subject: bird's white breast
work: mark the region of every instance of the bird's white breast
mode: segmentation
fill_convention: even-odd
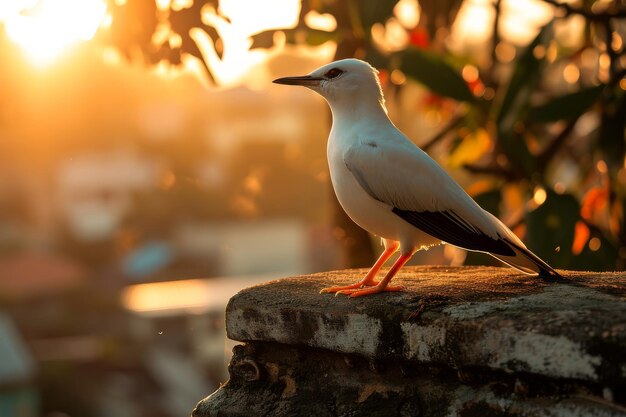
[[[392,207],[371,197],[358,182],[345,163],[343,156],[347,148],[360,139],[349,136],[351,132],[338,132],[333,128],[328,143],[327,152],[331,181],[338,200],[345,211],[352,220],[361,227],[373,234],[383,238],[399,241],[405,252],[415,248],[440,243],[440,241],[424,233],[411,225],[392,212]]]

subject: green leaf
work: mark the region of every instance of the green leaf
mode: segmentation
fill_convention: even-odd
[[[501,148],[504,152],[511,163],[523,171],[526,177],[531,178],[537,173],[537,164],[536,159],[530,152],[523,136],[516,133],[513,129],[503,130],[498,130],[498,142]]]
[[[402,53],[402,62],[400,68],[407,76],[423,84],[429,89],[437,94],[455,99],[459,101],[474,101],[474,97],[466,83],[458,72],[447,63],[440,57],[431,53],[421,50],[411,48]]]
[[[587,244],[582,252],[571,261],[566,267],[569,269],[576,270],[600,271],[615,270],[617,267],[617,260],[619,257],[619,253],[614,244],[602,236],[592,234],[591,238],[596,238],[600,239],[601,247],[596,251],[592,251]]]
[[[252,44],[249,49],[255,49],[259,48],[268,49],[274,46],[274,36],[276,32],[275,30],[270,30],[261,32],[251,36]]]
[[[510,162],[522,170],[528,177],[532,177],[536,172],[536,162],[529,150],[523,136],[515,132],[515,125],[520,119],[521,114],[528,108],[530,95],[539,81],[544,60],[535,57],[534,50],[539,45],[546,45],[552,36],[552,25],[548,24],[542,28],[534,40],[529,44],[516,63],[513,73],[500,102],[496,119],[499,145],[506,155]]]
[[[626,117],[623,116],[626,114],[626,94],[620,96],[616,96],[605,104],[604,110],[601,115],[601,120],[599,134],[599,147],[602,151],[604,159],[609,167],[609,172],[617,172],[623,162],[626,151],[626,143],[624,133],[626,130]]]
[[[339,36],[334,32],[330,32],[313,29],[308,28],[306,32],[306,42],[308,45],[317,46],[325,43],[329,41],[337,41]]]
[[[575,224],[579,219],[580,205],[574,196],[567,194],[561,195],[546,189],[547,197],[544,203],[526,216],[526,224],[527,228],[526,241],[528,248],[554,267],[569,267],[574,257],[571,249],[575,234]]]
[[[485,210],[499,218],[502,195],[500,189],[494,189],[478,194],[472,198]],[[468,250],[466,259],[464,263],[466,265],[501,265],[501,263],[490,256],[486,255],[485,253],[469,251]]]
[[[385,23],[393,14],[393,10],[398,1],[398,0],[357,1],[351,0],[347,0],[353,2],[358,8],[358,12],[361,23],[365,29],[368,29],[376,23]]]
[[[500,189],[495,189],[484,192],[473,197],[474,201],[480,205],[483,209],[498,217],[500,212],[500,206],[502,197]]]
[[[540,106],[535,107],[530,110],[529,118],[539,122],[551,122],[559,120],[569,120],[574,119],[585,112],[597,101],[605,87],[604,85],[600,85],[589,88],[583,89],[576,92],[558,97]]]
[[[369,63],[375,68],[379,69],[388,69],[390,64],[390,56],[382,53],[375,47],[369,43],[365,51],[365,55],[364,60]]]
[[[500,104],[498,113],[496,118],[498,126],[504,130],[511,129],[517,120],[522,109],[528,106],[528,98],[540,79],[541,69],[544,60],[536,58],[534,54],[534,49],[540,45],[546,45],[552,36],[552,25],[548,24],[542,28],[537,36],[529,45],[521,55],[516,64],[512,75]]]
[[[448,165],[453,168],[457,168],[467,164],[471,164],[479,160],[486,153],[492,148],[492,141],[486,130],[481,128],[467,134],[461,140],[449,153],[448,158]]]

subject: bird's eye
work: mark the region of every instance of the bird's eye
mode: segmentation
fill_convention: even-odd
[[[343,72],[341,69],[337,68],[333,68],[331,69],[325,73],[325,76],[330,79],[335,78],[342,74]]]

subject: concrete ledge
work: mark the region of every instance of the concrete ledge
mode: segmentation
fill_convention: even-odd
[[[306,403],[307,394],[335,398],[337,393],[344,393],[324,415],[372,415],[372,409],[363,405],[372,394],[379,400],[395,398],[401,403],[425,405],[440,404],[447,411],[442,414],[432,412],[415,414],[405,410],[382,415],[487,415],[469,413],[473,408],[496,407],[508,416],[535,415],[626,415],[626,328],[626,273],[564,272],[565,280],[555,283],[516,273],[510,268],[471,268],[422,267],[405,269],[394,281],[407,287],[405,293],[390,293],[355,299],[318,293],[322,287],[352,283],[364,274],[363,270],[333,272],[278,280],[244,290],[231,299],[226,314],[227,335],[232,339],[249,343],[231,361],[231,382],[199,404],[195,416],[229,415],[226,398],[238,398],[238,404],[259,400],[260,391],[247,382],[265,380],[264,389],[280,390],[277,400],[290,412]],[[494,383],[507,387],[503,396],[493,389]],[[360,367],[338,366],[338,362],[366,364]],[[260,415],[296,415],[272,410]],[[407,369],[419,369],[417,374],[408,377]],[[381,374],[377,369],[381,367],[394,370]],[[550,403],[554,396],[559,396],[559,402]],[[285,397],[285,390],[295,395]],[[533,391],[533,398],[524,397]]]
[[[598,382],[619,379],[626,383],[626,274],[568,273],[566,282],[546,283],[534,277],[514,273],[508,268],[409,268],[395,280],[407,288],[406,293],[391,293],[356,299],[319,293],[320,287],[352,283],[365,271],[335,272],[279,280],[245,290],[231,299],[226,311],[226,325],[229,338],[240,341],[268,341],[327,349],[342,353],[355,353],[374,358],[389,357],[426,363],[486,367],[507,372],[529,372],[549,377],[572,378]],[[621,357],[613,357],[610,352],[625,352]]]

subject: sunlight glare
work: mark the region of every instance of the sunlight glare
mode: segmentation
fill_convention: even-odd
[[[222,0],[219,7],[222,14],[227,17],[238,30],[245,33],[245,37],[257,33],[271,29],[279,29],[292,28],[296,26],[300,12],[301,5],[299,1],[294,1],[274,0],[261,2],[256,0]]]
[[[127,309],[140,312],[145,311],[171,309],[177,309],[202,306],[206,304],[209,293],[209,286],[205,281],[197,279],[180,281],[152,283],[148,284],[140,284],[128,287],[124,291],[122,295],[122,300],[123,304]]]
[[[527,45],[537,34],[542,26],[548,23],[554,15],[552,6],[539,0],[527,0],[523,1],[517,0],[507,0],[502,2],[502,16],[500,32],[501,37],[517,46]]]
[[[580,71],[577,66],[573,63],[568,63],[565,67],[563,71],[563,77],[566,82],[570,84],[574,84],[575,83],[579,80],[580,76]]]
[[[221,58],[217,55],[213,41],[204,30],[197,28],[190,29],[190,35],[202,52],[204,59],[212,70],[219,84],[223,86],[229,86],[240,82],[250,74],[250,70],[265,61],[274,51],[259,49],[251,50],[251,36],[268,30],[293,28],[297,25],[301,6],[300,2],[295,0],[274,0],[266,2],[261,2],[250,0],[221,0],[219,10],[222,16],[215,14],[211,7],[203,9],[202,19],[205,24],[215,27],[219,34],[223,43],[223,54]]]
[[[491,35],[495,13],[493,6],[489,0],[475,0],[471,1],[463,2],[459,11],[458,17],[452,27],[452,37],[462,43],[468,42],[471,43],[482,43],[489,39]]]
[[[22,10],[34,8],[37,4],[37,0],[17,0],[13,1],[0,1],[0,22],[6,21],[12,16],[19,14]]]
[[[538,206],[542,205],[546,200],[547,198],[547,192],[542,188],[538,186],[538,187],[535,188],[533,198],[534,203]]]
[[[421,10],[417,0],[401,0],[394,6],[394,13],[400,23],[407,29],[413,29],[418,25],[420,17]]]
[[[20,4],[12,9],[12,13],[0,14],[5,23],[7,33],[10,39],[21,47],[29,58],[37,65],[43,65],[51,61],[69,47],[81,41],[90,40],[94,35],[105,15],[107,7],[104,0],[40,0],[39,2],[25,1],[15,2]]]
[[[398,19],[391,17],[393,18],[388,19],[385,25],[378,23],[372,26],[371,33],[373,42],[381,49],[387,52],[401,51],[406,48],[409,42],[409,36],[407,32],[400,23]]]
[[[161,12],[165,12],[169,10],[171,5],[171,0],[156,0],[156,4],[157,10]]]
[[[321,14],[315,11],[316,10],[312,10],[304,16],[305,24],[310,28],[324,31],[331,32],[335,31],[337,27],[337,22],[334,16],[328,13]]]
[[[193,0],[172,0],[171,3],[171,7],[173,11],[181,11],[181,10],[189,8],[193,6]]]
[[[499,34],[503,40],[516,46],[527,45],[538,32],[540,28],[548,22],[554,15],[553,7],[539,0],[503,0],[501,4],[500,26]],[[452,27],[450,45],[453,49],[463,50],[464,46],[485,44],[492,36],[495,14],[494,2],[490,0],[472,0],[463,2],[460,9],[456,20]]]

